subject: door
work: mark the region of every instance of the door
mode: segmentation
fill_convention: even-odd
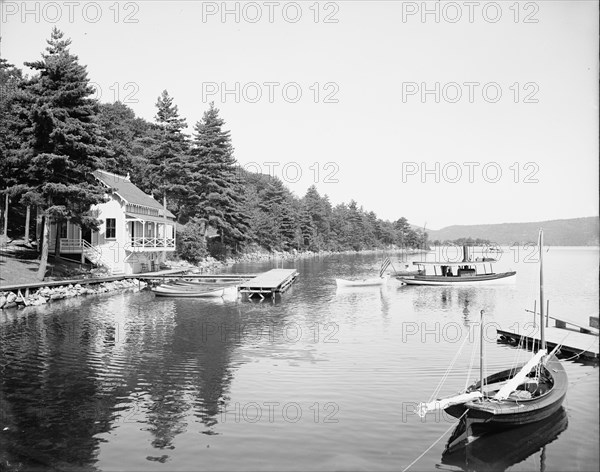
[[[92,234],[91,229],[87,228],[88,229],[82,229],[82,239],[88,243],[91,244],[92,240]]]

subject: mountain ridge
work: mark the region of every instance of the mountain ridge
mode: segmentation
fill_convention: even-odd
[[[437,230],[427,230],[429,241],[443,241],[469,237],[489,240],[495,244],[502,245],[522,244],[530,242],[536,242],[539,229],[543,227],[545,244],[555,246],[600,246],[600,221],[598,216],[576,218],[549,220],[536,222],[488,224],[464,225],[453,225]]]

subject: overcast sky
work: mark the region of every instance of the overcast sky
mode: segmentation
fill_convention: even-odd
[[[124,101],[140,116],[153,121],[157,96],[166,88],[191,128],[201,118],[210,101],[214,101],[232,134],[236,158],[243,167],[277,175],[300,197],[312,183],[335,204],[353,199],[385,220],[406,216],[411,223],[433,229],[455,224],[519,222],[598,215],[598,3],[594,1],[480,2],[403,2],[381,1],[293,2],[201,2],[191,1],[81,2],[1,2],[2,56],[16,65],[39,58],[54,25],[72,39],[71,50],[85,65],[102,101]]]

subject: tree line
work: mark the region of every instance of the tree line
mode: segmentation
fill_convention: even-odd
[[[129,174],[132,182],[159,201],[164,202],[176,217],[177,227],[178,255],[195,263],[208,254],[223,257],[261,247],[269,250],[334,251],[397,247],[419,248],[426,245],[427,233],[413,228],[403,216],[393,222],[380,220],[374,212],[365,210],[355,201],[334,205],[312,185],[302,197],[296,196],[276,177],[244,171],[236,162],[230,131],[224,129],[225,122],[212,102],[193,127],[193,135],[186,135],[187,121],[180,115],[173,97],[165,90],[158,96],[154,123],[136,116],[132,109],[122,103],[100,103],[96,98],[85,67],[70,50],[71,42],[55,27],[39,60],[23,63],[35,72],[30,76],[0,57],[0,187],[8,209],[8,201],[29,211],[34,207],[41,216],[40,279],[44,276],[48,254],[49,224],[62,225],[68,220],[87,229],[97,230],[101,222],[90,213],[90,206],[104,201],[106,190],[92,175],[93,170],[101,169],[122,175]],[[6,235],[7,211],[3,211]]]

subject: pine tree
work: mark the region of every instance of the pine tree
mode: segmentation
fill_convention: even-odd
[[[149,149],[146,159],[149,170],[139,183],[143,190],[154,195],[157,200],[167,199],[169,207],[178,218],[178,222],[183,222],[180,217],[185,213],[187,206],[191,205],[193,201],[189,185],[189,144],[183,130],[187,127],[185,118],[179,118],[178,107],[173,103],[173,99],[165,89],[157,100],[156,106],[158,110],[155,117],[157,128],[146,141]]]
[[[104,200],[105,188],[91,174],[99,166],[99,156],[103,155],[105,143],[101,137],[95,118],[98,109],[97,102],[91,98],[95,90],[90,86],[86,68],[78,63],[78,57],[69,52],[70,40],[64,40],[62,32],[54,28],[42,59],[24,64],[39,73],[23,85],[26,97],[22,99],[28,108],[27,126],[23,131],[26,141],[21,151],[20,156],[25,168],[23,187],[24,197],[28,203],[39,205],[44,215],[42,253],[38,275],[41,280],[45,275],[48,253],[48,227],[50,222],[60,223],[68,219],[84,227],[97,228],[100,222],[89,213],[90,206]]]
[[[0,213],[2,224],[1,230],[5,237],[8,224],[8,212],[5,208],[9,198],[18,183],[18,162],[14,152],[20,145],[18,136],[19,122],[19,118],[16,111],[15,102],[22,79],[22,72],[4,59],[0,57],[0,198]]]
[[[256,226],[258,239],[260,244],[270,249],[287,250],[293,246],[296,228],[293,212],[291,208],[292,204],[292,195],[278,178],[269,178],[267,185],[263,191],[259,193],[258,206],[260,212]]]
[[[397,244],[402,248],[406,247],[408,243],[408,236],[411,229],[406,218],[402,217],[394,222],[394,228],[396,232],[397,236]]]
[[[229,131],[223,131],[224,120],[219,117],[219,111],[212,102],[209,108],[204,114],[202,120],[196,123],[192,152],[193,159],[191,165],[191,182],[192,192],[196,199],[194,213],[204,225],[204,234],[206,238],[209,226],[217,230],[221,239],[221,243],[231,247],[248,240],[249,226],[248,217],[243,211],[243,193],[238,180]]]
[[[107,157],[103,162],[103,169],[112,172],[123,175],[130,173],[132,182],[143,181],[148,172],[147,154],[148,150],[144,143],[150,137],[156,126],[141,118],[136,117],[134,111],[126,105],[120,102],[100,104],[99,108],[98,121],[104,137],[108,143]]]

